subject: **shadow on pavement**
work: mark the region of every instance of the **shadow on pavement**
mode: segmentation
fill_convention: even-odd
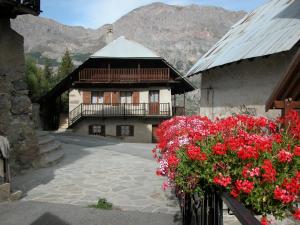
[[[58,217],[52,214],[47,212],[47,213],[44,214],[35,221],[32,223],[30,224],[33,225],[71,225],[71,224],[64,221]]]

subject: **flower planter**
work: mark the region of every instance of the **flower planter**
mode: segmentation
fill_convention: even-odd
[[[279,220],[293,215],[295,219],[300,219],[299,210],[295,207],[295,203],[299,197],[300,183],[300,120],[296,112],[292,111],[286,117],[275,120],[270,120],[263,117],[256,117],[245,115],[238,115],[212,121],[205,117],[194,116],[188,117],[176,117],[162,123],[158,129],[157,134],[159,142],[153,152],[160,166],[156,174],[168,177],[168,182],[163,183],[164,189],[168,186],[175,188],[186,194],[203,196],[206,191],[215,187],[219,190],[223,190],[252,210],[255,214],[272,215]],[[268,224],[267,219],[264,215],[261,224]],[[287,125],[283,128],[283,123]]]

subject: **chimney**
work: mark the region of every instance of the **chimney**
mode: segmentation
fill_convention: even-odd
[[[113,41],[113,28],[111,24],[110,27],[109,25],[107,29],[106,40],[106,44],[108,44]]]

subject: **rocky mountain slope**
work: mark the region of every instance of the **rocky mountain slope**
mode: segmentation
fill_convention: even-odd
[[[135,9],[121,18],[111,25],[105,25],[97,29],[88,29],[81,27],[69,26],[63,25],[53,20],[41,17],[25,16],[21,16],[12,21],[13,28],[22,34],[25,38],[25,52],[37,52],[48,58],[59,59],[67,47],[74,54],[78,56],[85,56],[96,51],[105,45],[106,35],[108,27],[112,25],[115,38],[119,36],[123,35],[130,39],[140,42],[168,60],[172,63],[179,69],[185,72],[191,65],[219,39],[223,36],[226,31],[246,13],[242,12],[232,12],[221,8],[195,5],[185,6],[186,7],[169,5],[161,3],[155,3]],[[81,61],[80,57],[76,57]]]
[[[41,17],[26,16],[19,16],[16,20],[12,20],[12,26],[15,30],[23,35],[25,39],[25,51],[37,58],[42,65],[44,58],[50,58],[52,63],[57,63],[67,47],[71,52],[76,64],[81,64],[88,56],[106,45],[108,28],[113,28],[113,39],[123,35],[144,45],[166,59],[178,69],[184,73],[214,44],[228,31],[230,27],[245,15],[245,12],[235,12],[226,10],[222,8],[195,5],[185,6],[177,6],[160,3],[154,3],[135,9],[122,17],[112,24],[108,24],[96,29],[88,29],[77,26],[69,26],[61,24],[53,20]],[[188,94],[188,111],[194,113],[198,111],[199,93],[197,91]],[[192,79],[195,86],[199,86],[200,82],[199,76]]]

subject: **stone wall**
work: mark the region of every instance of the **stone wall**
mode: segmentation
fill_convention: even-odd
[[[280,110],[270,110],[269,112],[265,112],[265,104],[277,83],[286,70],[290,62],[296,51],[296,47],[288,52],[271,55],[272,56],[258,58],[252,61],[244,60],[239,63],[235,63],[221,67],[219,67],[203,73],[202,77],[200,114],[211,118],[228,116],[234,113],[247,112],[256,115],[260,115],[270,117],[276,117],[280,115]]]
[[[30,167],[35,163],[38,157],[38,144],[35,132],[33,128],[32,115],[32,105],[28,96],[28,92],[25,80],[24,50],[23,45],[23,37],[10,28],[10,19],[0,19],[0,99],[0,135],[6,136],[8,138],[13,151],[11,157],[12,169],[17,170]]]

